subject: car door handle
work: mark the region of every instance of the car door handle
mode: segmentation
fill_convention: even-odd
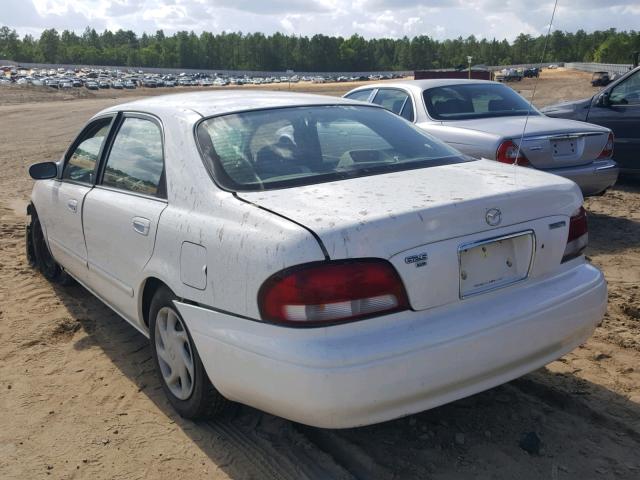
[[[150,228],[150,220],[142,217],[134,217],[132,220],[133,229],[138,233],[145,236],[149,234]]]
[[[77,204],[78,204],[77,200],[73,199],[69,199],[67,203],[67,207],[71,212],[75,213],[77,210]]]

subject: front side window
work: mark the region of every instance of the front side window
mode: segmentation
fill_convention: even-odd
[[[106,163],[102,181],[103,185],[137,193],[153,196],[163,196],[164,189],[162,184],[164,167],[162,135],[159,126],[151,120],[134,117],[125,117],[115,138]]]
[[[90,184],[93,183],[93,176],[96,164],[102,147],[110,129],[112,118],[105,118],[96,121],[90,124],[81,135],[74,148],[68,155],[63,171],[62,178],[78,182]]]
[[[509,87],[500,84],[490,83],[480,83],[476,84],[466,84],[445,86],[428,89],[423,92],[426,107],[429,114],[435,120],[461,120],[509,116],[517,116],[526,115],[529,109],[531,115],[539,115],[539,112],[522,97]]]
[[[220,185],[230,190],[258,190],[289,187],[362,176],[467,161],[459,152],[402,120],[386,110],[371,106],[354,106],[332,105],[282,108],[225,115],[204,120],[197,128],[197,139],[206,164]]]
[[[610,95],[610,103],[616,105],[640,105],[640,71],[632,75],[621,83],[612,88]]]

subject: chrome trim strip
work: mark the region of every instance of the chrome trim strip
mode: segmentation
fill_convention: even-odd
[[[601,166],[597,166],[595,167],[595,171],[600,171],[613,169],[617,169],[618,167],[618,165],[614,163],[615,164],[610,164]]]
[[[459,298],[463,299],[490,292],[491,291],[505,288],[528,279],[533,265],[537,246],[535,233],[533,229],[528,229],[528,230],[490,238],[482,240],[459,245],[458,248],[458,259],[459,271],[458,275],[459,287]],[[462,289],[460,271],[461,273],[461,255],[462,251],[498,241],[512,239],[518,237],[525,236],[530,234],[532,241],[532,251],[527,271],[525,276],[516,280],[497,286],[488,288],[465,295],[462,294]]]
[[[554,135],[543,135],[527,137],[524,138],[524,141],[547,140],[567,140],[580,138],[584,137],[591,136],[607,135],[607,132],[577,132],[573,133],[570,133]]]
[[[152,200],[163,203],[168,204],[167,199],[132,191],[128,190],[120,189],[116,187],[107,186],[100,184],[96,184],[94,188],[96,189],[108,191],[121,194]]]

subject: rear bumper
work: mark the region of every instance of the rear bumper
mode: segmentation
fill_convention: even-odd
[[[597,160],[587,165],[544,170],[547,172],[562,176],[571,180],[578,184],[581,189],[584,196],[596,195],[602,193],[616,183],[619,173],[619,168],[615,161],[608,159]]]
[[[247,320],[184,303],[177,305],[192,335],[209,377],[220,392],[228,398],[301,423],[326,428],[343,428],[377,423],[432,408],[504,383],[538,368],[560,357],[585,341],[603,317],[606,307],[606,285],[602,272],[576,258],[561,274],[530,284],[498,291],[427,311],[402,313],[326,328],[285,328]]]

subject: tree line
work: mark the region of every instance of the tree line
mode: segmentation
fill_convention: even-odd
[[[640,32],[609,30],[588,33],[583,30],[575,32],[554,31],[549,38],[545,58],[541,59],[546,37],[520,34],[514,41],[479,39],[472,35],[466,38],[437,40],[425,35],[398,39],[382,38],[366,39],[356,34],[346,38],[322,35],[302,36],[275,34],[228,32],[217,33],[205,32],[198,35],[193,32],[182,31],[167,36],[161,29],[152,35],[145,33],[139,36],[131,30],[106,31],[99,33],[88,27],[80,35],[68,30],[47,29],[37,38],[31,35],[20,36],[9,27],[3,25],[0,29],[0,58],[11,59],[19,62],[179,68],[282,71],[289,69],[300,71],[371,71],[446,68],[467,64],[467,56],[473,56],[473,64],[500,65],[543,62],[590,61],[609,63],[631,63],[632,52],[640,50]]]

